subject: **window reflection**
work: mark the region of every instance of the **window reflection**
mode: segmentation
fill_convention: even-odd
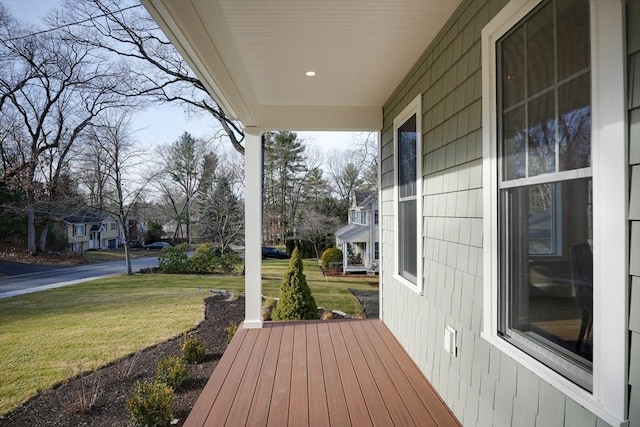
[[[509,304],[512,308],[508,326],[512,331],[540,341],[551,350],[561,355],[571,355],[587,367],[592,365],[592,337],[590,333],[592,306],[591,203],[591,178],[522,187],[505,192],[505,207],[507,212],[511,252],[507,254],[507,280],[514,284],[509,295]]]

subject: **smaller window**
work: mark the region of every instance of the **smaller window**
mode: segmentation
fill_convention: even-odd
[[[73,228],[73,236],[84,236],[85,234],[85,225],[83,224],[75,224]]]
[[[117,230],[117,224],[116,222],[112,222],[111,225],[111,231]]]
[[[379,260],[379,242],[374,242],[374,260]]]
[[[376,210],[374,213],[374,224],[376,224],[376,226],[379,222],[379,212]]]
[[[394,173],[395,183],[394,187],[395,195],[395,228],[396,232],[395,253],[395,269],[394,276],[401,282],[405,284],[418,293],[422,292],[421,266],[422,262],[421,227],[422,209],[421,196],[421,177],[422,173],[421,154],[421,97],[419,94],[394,121],[394,148],[395,164]]]

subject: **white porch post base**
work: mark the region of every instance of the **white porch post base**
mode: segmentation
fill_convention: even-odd
[[[263,327],[262,308],[262,276],[261,272],[262,244],[262,172],[263,168],[261,134],[261,129],[246,127],[245,132],[245,320],[243,324],[244,329],[259,328]]]

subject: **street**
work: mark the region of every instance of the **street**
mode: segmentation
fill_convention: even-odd
[[[126,266],[124,260],[70,267],[42,266],[26,265],[4,261],[0,262],[0,267],[5,274],[14,274],[6,276],[0,276],[0,298],[4,298],[78,283],[105,277],[126,273]],[[158,266],[157,256],[132,259],[132,270],[136,272],[143,268]],[[25,274],[15,274],[19,268],[29,272]]]

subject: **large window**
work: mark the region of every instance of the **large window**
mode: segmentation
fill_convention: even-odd
[[[419,227],[421,216],[421,126],[421,98],[419,95],[394,121],[395,186],[396,202],[396,268],[395,275],[399,280],[418,292],[422,292],[422,283],[420,271],[421,267],[422,251],[420,238],[422,231]]]
[[[510,2],[482,31],[483,64],[484,250],[484,275],[485,279],[483,337],[520,363],[611,424],[618,424],[625,418],[626,386],[626,348],[624,307],[627,300],[626,253],[628,246],[624,225],[627,192],[624,92],[623,1],[605,2],[582,0],[519,0]]]
[[[591,126],[589,4],[587,0],[555,0],[545,2],[530,13],[498,41],[496,46],[498,75],[498,152],[502,166],[498,175],[500,264],[499,291],[500,305],[499,332],[505,339],[567,376],[586,389],[592,389],[592,363],[593,281],[591,201]]]

